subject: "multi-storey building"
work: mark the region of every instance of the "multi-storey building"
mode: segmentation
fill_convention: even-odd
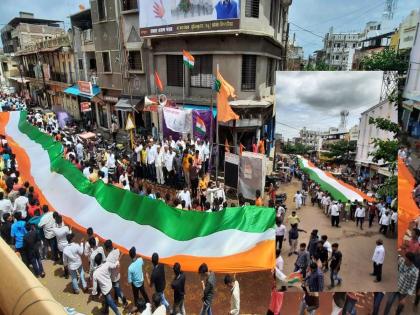
[[[358,46],[359,36],[359,32],[335,32],[332,26],[329,31],[325,36],[324,41],[324,47],[325,55],[324,59],[327,66],[328,65],[330,69],[339,70],[350,70],[352,66],[353,56]]]
[[[389,176],[389,173],[387,165],[388,161],[382,161],[374,162],[372,159],[371,153],[375,151],[375,146],[372,140],[378,138],[376,139],[386,140],[391,139],[395,136],[393,133],[377,128],[373,125],[369,124],[369,118],[384,118],[396,123],[397,123],[398,110],[393,103],[389,102],[389,100],[384,100],[373,106],[361,114],[359,129],[360,130],[357,142],[356,162],[359,172],[366,174],[370,172],[371,175],[377,174],[381,174],[385,176]]]
[[[318,150],[319,139],[322,132],[318,131],[310,130],[305,127],[299,131],[301,142],[304,145],[310,147],[314,150]]]

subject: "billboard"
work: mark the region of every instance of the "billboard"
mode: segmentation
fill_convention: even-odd
[[[139,13],[140,36],[149,36],[171,34],[190,32],[197,32],[236,29],[239,29],[240,11],[240,0],[150,0],[146,1],[139,1]]]

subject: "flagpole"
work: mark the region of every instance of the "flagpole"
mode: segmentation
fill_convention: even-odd
[[[217,113],[216,122],[216,173],[216,181],[218,181],[219,162],[219,152],[220,148],[219,141],[219,128],[218,117],[219,113]],[[217,64],[217,71],[216,76],[218,72],[219,74],[219,64]]]
[[[185,64],[183,61],[183,105],[185,105]]]
[[[209,142],[210,146],[209,151],[210,156],[209,161],[209,168],[208,170],[211,177],[212,158],[213,149],[214,145],[213,128],[214,119],[213,118],[213,91],[215,83],[215,81],[214,77],[213,77],[211,89],[210,109],[211,113],[210,126],[210,137]]]

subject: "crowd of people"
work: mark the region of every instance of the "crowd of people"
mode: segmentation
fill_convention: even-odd
[[[22,98],[16,94],[12,94],[12,95],[0,92],[0,112],[6,111],[17,110],[26,110],[27,108],[26,100]]]

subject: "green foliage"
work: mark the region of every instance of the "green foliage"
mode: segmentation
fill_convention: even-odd
[[[335,163],[346,164],[353,160],[353,156],[352,153],[354,153],[356,149],[356,141],[351,141],[341,140],[339,141],[331,144],[327,147],[329,152],[326,152],[325,155],[326,156],[334,161]]]
[[[191,1],[189,0],[181,0],[179,4],[179,6],[180,10],[186,13],[191,9]]]
[[[393,199],[397,196],[398,192],[398,177],[397,175],[393,175],[388,178],[387,179],[384,184],[380,186],[377,192],[380,196],[380,197],[384,198],[390,195]]]
[[[367,56],[362,59],[361,64],[363,70],[368,70],[372,71],[376,70],[389,71],[396,71],[399,73],[403,73],[407,71],[408,67],[408,59],[404,54],[400,54],[392,49],[385,49],[385,50],[375,53],[370,56]]]
[[[400,132],[400,128],[399,124],[393,122],[388,119],[380,117],[378,118],[369,117],[369,124],[374,125],[378,128],[382,130],[388,131],[393,133],[396,135]]]
[[[330,71],[329,66],[325,63],[321,61],[314,64],[307,64],[304,69],[306,71]]]
[[[308,153],[312,148],[299,143],[295,144],[287,143],[283,146],[283,148],[282,152],[286,154],[295,154],[304,155]]]

